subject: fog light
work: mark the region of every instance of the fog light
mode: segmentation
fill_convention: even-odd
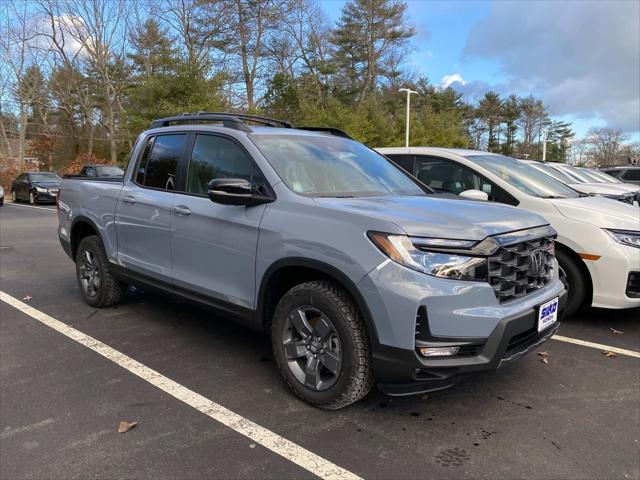
[[[420,354],[426,357],[430,357],[451,356],[457,354],[459,350],[459,346],[447,346],[443,347],[419,347]]]

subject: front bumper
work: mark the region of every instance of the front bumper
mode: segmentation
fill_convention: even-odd
[[[598,260],[584,260],[591,276],[593,287],[593,295],[592,306],[601,308],[620,309],[640,307],[640,297],[634,298],[628,295],[629,275],[634,272],[640,272],[640,249],[620,244],[611,239],[609,246]]]
[[[429,359],[420,356],[415,349],[411,350],[382,346],[374,357],[374,369],[380,390],[389,395],[409,395],[430,392],[447,388],[452,386],[469,374],[481,371],[497,369],[514,361],[533,350],[546,341],[558,330],[566,304],[566,290],[560,295],[558,321],[541,332],[537,332],[537,309],[531,309],[516,316],[503,319],[485,341],[471,342],[465,351],[474,353],[450,357]],[[443,341],[441,345],[450,345],[452,341]]]
[[[34,192],[34,197],[37,202],[41,202],[54,203],[56,202],[56,194],[54,193],[46,192],[36,192],[38,191]]]

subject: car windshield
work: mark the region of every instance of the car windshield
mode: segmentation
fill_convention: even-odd
[[[61,182],[61,178],[57,174],[53,173],[30,173],[29,176],[31,182]]]
[[[574,180],[563,173],[546,164],[539,162],[534,163],[530,163],[528,164],[539,170],[559,181],[565,184],[570,184],[576,182]]]
[[[593,178],[595,182],[602,183],[615,183],[617,184],[622,183],[617,179],[611,176],[604,173],[593,170],[581,169],[586,173],[592,178]]]
[[[115,166],[95,166],[97,176],[101,177],[102,176],[119,176],[124,175],[124,171],[120,168]]]
[[[544,173],[531,166],[512,158],[499,155],[468,155],[467,158],[482,167],[488,170],[519,190],[530,195],[542,198],[575,198],[580,195],[574,190]]]
[[[568,165],[563,165],[557,167],[561,172],[577,181],[574,183],[593,183],[593,179],[583,172],[576,168]]]
[[[335,136],[254,134],[249,136],[289,188],[299,194],[313,196],[340,197],[355,197],[389,195],[423,195],[427,192],[418,183],[381,155],[353,140]]]

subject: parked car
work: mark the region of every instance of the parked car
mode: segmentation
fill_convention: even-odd
[[[636,185],[640,185],[640,166],[621,166],[619,167],[609,167],[601,168],[599,171],[603,172],[620,180],[626,183],[631,183]]]
[[[582,193],[593,196],[600,196],[625,202],[633,205],[637,197],[633,189],[630,193],[626,187],[619,188],[619,185],[614,185],[593,180],[590,183],[580,182],[564,173],[561,169],[555,168],[547,162],[543,162],[531,160],[519,160],[561,182],[575,190]]]
[[[80,176],[97,177],[118,177],[124,175],[124,171],[119,167],[111,165],[84,165],[79,174]]]
[[[548,165],[560,172],[573,179],[578,183],[584,183],[593,185],[594,179],[590,174],[577,167],[557,162],[547,162]],[[601,184],[610,190],[608,194],[602,196],[609,196],[617,194],[625,195],[623,201],[627,201],[627,203],[634,203],[628,199],[640,198],[640,189],[637,185],[620,183],[620,184],[608,184]]]
[[[84,300],[93,307],[108,307],[120,301],[127,284],[140,285],[207,306],[243,324],[270,333],[277,365],[290,388],[309,404],[328,409],[339,409],[365,396],[375,382],[385,393],[399,395],[437,390],[453,385],[462,375],[505,365],[534,349],[554,333],[564,310],[566,292],[559,278],[553,247],[554,231],[541,216],[507,206],[438,196],[379,154],[333,129],[295,129],[285,122],[235,114],[194,114],[157,120],[139,136],[123,179],[70,177],[63,180],[59,201],[59,238],[64,249],[75,262],[77,279]]]
[[[21,201],[27,201],[32,205],[39,202],[55,202],[59,187],[62,179],[55,173],[49,172],[29,172],[20,174],[13,182],[11,188],[12,199],[14,202]]]
[[[4,190],[2,186],[0,186],[0,206],[2,206],[4,202]]]
[[[425,184],[439,191],[458,194],[471,189],[482,192],[492,201],[516,206],[541,214],[559,234],[556,243],[556,257],[565,274],[569,292],[567,314],[571,314],[588,305],[606,308],[630,308],[640,306],[640,217],[637,207],[601,197],[585,197],[555,179],[516,159],[486,152],[461,149],[411,147],[413,148],[382,148],[377,150],[416,176]]]

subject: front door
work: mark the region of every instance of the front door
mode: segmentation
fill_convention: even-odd
[[[117,201],[116,218],[119,264],[129,270],[169,285],[171,284],[171,251],[170,240],[171,214],[176,195],[174,191],[179,160],[183,157],[187,143],[188,134],[173,134],[150,137],[133,172],[133,178],[127,179]]]
[[[259,227],[266,205],[240,206],[215,204],[207,197],[207,185],[210,180],[218,178],[241,178],[249,180],[258,188],[264,188],[265,181],[247,152],[232,139],[222,136],[207,134],[197,134],[194,141],[182,194],[177,194],[174,199],[171,240],[172,244],[173,274],[176,290],[199,294],[207,301],[223,308],[237,306],[253,310],[255,297],[255,261]]]

